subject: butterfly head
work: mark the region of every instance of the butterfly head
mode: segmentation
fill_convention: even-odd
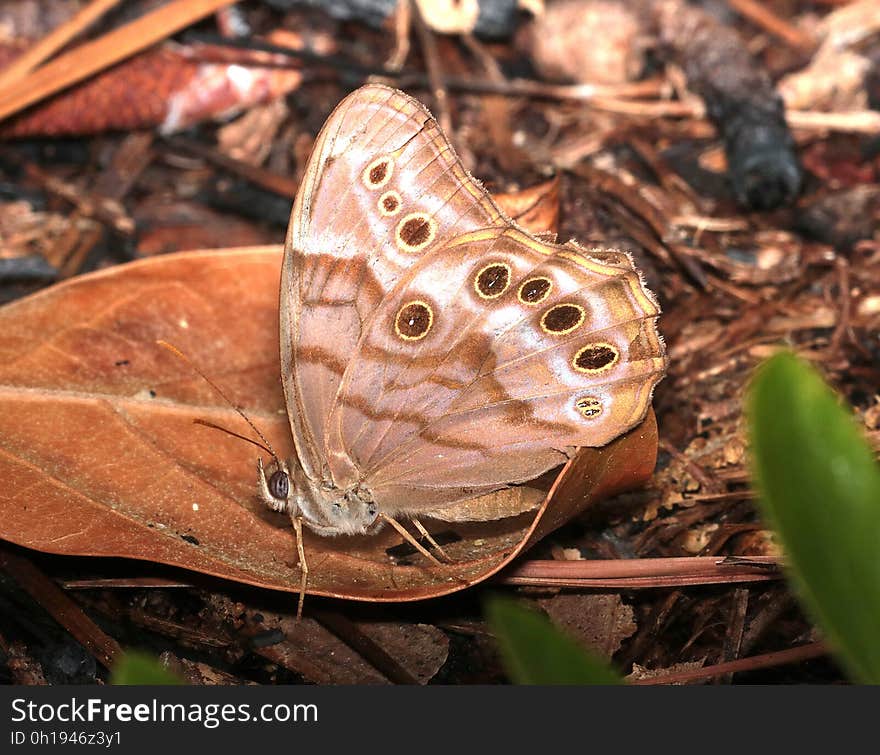
[[[267,507],[274,511],[287,513],[292,517],[301,517],[303,522],[313,531],[323,536],[331,536],[343,534],[363,534],[375,524],[379,513],[378,507],[367,490],[359,486],[346,491],[335,488],[315,485],[296,464],[290,465],[280,460],[274,460],[266,467],[258,459],[259,484],[262,498]]]
[[[295,498],[288,465],[279,459],[275,459],[264,469],[262,459],[258,459],[259,484],[262,499],[268,508],[277,512],[285,512],[295,516],[299,513],[297,503]]]

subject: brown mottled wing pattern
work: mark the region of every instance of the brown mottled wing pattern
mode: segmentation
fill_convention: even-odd
[[[436,249],[469,230],[495,226],[502,222],[501,214],[483,190],[465,172],[433,118],[419,103],[402,93],[383,86],[365,86],[344,99],[329,118],[317,140],[291,216],[282,271],[280,306],[282,374],[289,416],[301,464],[309,478],[346,487],[360,474],[345,455],[326,447],[326,426],[342,377],[361,340],[363,324],[395,288],[401,278],[429,248]],[[371,369],[366,363],[355,369]]]
[[[617,252],[586,252],[573,245],[544,244],[508,223],[496,227],[462,234],[446,244],[424,250],[419,261],[401,275],[395,287],[372,314],[346,372],[331,417],[327,441],[332,457],[353,460],[385,513],[426,514],[460,500],[533,478],[564,461],[574,446],[602,446],[642,420],[665,366],[664,349],[656,330],[657,304],[644,288],[628,256]]]
[[[665,350],[655,327],[659,310],[626,256],[615,252],[601,259],[574,247],[550,247],[511,230],[504,251],[513,259],[540,245],[548,253],[542,262],[523,276],[513,276],[505,293],[490,303],[481,321],[464,326],[458,349],[463,353],[485,340],[486,355],[470,382],[452,401],[377,463],[370,475],[369,485],[384,507],[414,513],[424,506],[425,513],[440,503],[453,502],[509,484],[529,480],[564,461],[574,446],[603,446],[644,419],[655,386],[665,372]],[[529,303],[527,294],[546,285],[550,285],[539,301]],[[416,406],[415,397],[407,397],[405,406]]]

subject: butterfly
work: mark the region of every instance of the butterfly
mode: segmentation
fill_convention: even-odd
[[[282,382],[297,457],[259,467],[259,486],[266,505],[291,515],[301,544],[301,525],[323,536],[366,533],[381,519],[426,517],[450,521],[499,517],[492,506],[481,514],[468,501],[526,482],[565,462],[579,446],[604,446],[642,421],[666,366],[665,347],[655,325],[661,310],[626,252],[552,243],[530,235],[505,216],[486,191],[463,167],[450,143],[426,108],[402,91],[369,84],[347,96],[332,113],[318,136],[292,211],[282,265],[279,308]]]

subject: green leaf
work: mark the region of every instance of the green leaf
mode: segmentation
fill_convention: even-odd
[[[502,657],[508,675],[513,682],[520,684],[559,684],[600,685],[619,684],[623,681],[605,662],[589,653],[569,637],[560,631],[544,616],[509,599],[495,597],[486,602],[486,614],[490,627],[498,639]]]
[[[185,681],[162,666],[156,657],[137,651],[127,651],[113,666],[110,682],[115,685],[184,685]]]
[[[780,353],[761,366],[753,382],[748,399],[753,472],[764,512],[781,539],[794,579],[809,611],[828,636],[853,680],[880,684],[880,468],[853,417],[814,369],[789,353]]]

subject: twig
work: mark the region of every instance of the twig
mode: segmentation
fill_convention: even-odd
[[[77,274],[82,267],[91,251],[103,236],[103,227],[94,225],[86,230],[82,235],[78,235],[76,245],[68,252],[59,268],[58,275],[58,280],[63,280],[72,277]],[[78,211],[73,214],[75,218],[81,215]]]
[[[496,144],[499,161],[504,170],[514,172],[517,167],[515,163],[521,152],[514,144],[511,129],[515,119],[512,115],[515,103],[506,98],[495,95],[486,95],[483,102],[484,114],[491,140]],[[505,76],[500,66],[487,49],[471,34],[471,33],[461,34],[461,41],[491,81],[504,82]]]
[[[454,77],[448,77],[445,82],[449,88],[458,91],[477,94],[496,94],[515,98],[528,97],[540,99],[582,102],[590,102],[598,98],[607,98],[611,101],[662,96],[668,88],[662,80],[656,79],[613,85],[591,84],[551,84],[539,81],[518,78],[502,82]],[[406,75],[398,79],[398,85],[406,88],[424,86],[423,76]]]
[[[244,178],[265,190],[293,199],[296,195],[299,184],[295,181],[262,168],[234,159],[196,141],[182,137],[176,137],[166,140],[171,148],[182,149],[205,159],[216,165]]]
[[[848,133],[880,134],[880,112],[864,110],[841,112],[830,112],[795,110],[786,110],[784,114],[790,128],[808,131],[834,131]],[[702,120],[704,116],[703,108],[694,106],[688,103],[678,102],[631,100],[599,96],[585,100],[594,108],[618,114],[656,118],[666,117],[673,118],[690,118]]]
[[[875,134],[880,133],[880,112],[868,110],[841,112],[828,112],[793,110],[786,110],[786,118],[791,128],[813,131],[834,131],[852,133]]]
[[[4,119],[164,39],[222,7],[232,4],[236,0],[176,0],[95,40],[81,45],[41,67],[0,94],[0,120]]]
[[[730,233],[736,231],[746,231],[750,228],[748,222],[745,218],[715,217],[700,215],[677,215],[670,219],[673,226],[681,228],[693,228],[700,232]]]
[[[742,289],[715,275],[707,274],[706,278],[709,288],[715,288],[753,307],[758,306],[761,302],[761,295]]]
[[[672,170],[666,160],[659,155],[656,146],[640,136],[636,129],[626,140],[642,161],[646,163],[656,177],[660,184],[675,200],[675,204],[680,207],[700,207],[701,199],[697,193],[679,174]],[[710,223],[715,219],[712,218],[699,218]]]
[[[61,580],[61,584],[64,589],[76,590],[81,589],[96,589],[119,588],[129,589],[158,588],[194,588],[194,583],[181,580],[161,577],[136,577],[104,578],[85,578]]]
[[[632,685],[676,684],[702,680],[723,674],[749,671],[794,663],[823,656],[828,654],[828,650],[824,642],[815,642],[786,650],[774,652],[705,667],[697,669],[630,681]]]
[[[851,309],[851,297],[849,277],[849,263],[844,257],[837,257],[836,262],[837,269],[840,306],[838,321],[831,337],[828,349],[832,358],[839,353],[844,339],[850,327]]]
[[[448,97],[434,35],[425,22],[418,5],[413,2],[412,7],[412,21],[419,38],[425,60],[430,88],[436,104],[436,116],[441,128],[447,135],[452,136],[452,125],[448,102]]]
[[[112,198],[102,197],[93,199],[84,195],[76,188],[56,177],[46,173],[35,164],[29,163],[25,168],[28,176],[38,182],[47,192],[57,195],[74,205],[83,216],[94,218],[107,225],[123,235],[132,236],[135,229],[135,223],[118,201]]]
[[[792,609],[796,602],[794,597],[789,591],[778,591],[771,595],[769,602],[759,610],[746,629],[742,640],[741,653],[749,654],[768,628],[775,625],[784,613]]]
[[[136,131],[126,135],[113,155],[109,166],[96,179],[93,189],[98,195],[120,201],[132,190],[142,173],[152,161],[154,136],[152,132],[146,131],[140,132]]]
[[[739,588],[734,591],[733,600],[725,634],[721,655],[723,662],[729,662],[735,660],[740,655],[746,615],[749,601],[749,590],[745,588]],[[729,672],[721,676],[719,682],[728,684],[732,681],[733,673]]]
[[[40,605],[86,649],[105,668],[110,669],[122,651],[117,641],[105,633],[58,586],[29,560],[5,547],[0,549],[0,566]]]
[[[120,0],[93,0],[90,4],[84,7],[74,16],[60,25],[7,66],[0,74],[0,91],[11,86],[63,47],[71,40],[91,25],[108,11],[118,4]]]
[[[705,557],[586,560],[570,561],[534,560],[527,561],[502,574],[499,580],[502,584],[517,585],[565,587],[585,587],[619,589],[624,588],[643,588],[764,581],[778,579],[782,576],[777,559],[763,556],[745,557],[734,561],[720,557]]]
[[[777,15],[764,4],[753,0],[728,0],[728,4],[742,16],[790,46],[806,52],[816,46],[816,40],[810,35],[804,32]]]
[[[386,70],[397,73],[401,70],[410,50],[410,34],[412,23],[412,0],[399,0],[393,13],[395,36],[395,47],[391,55],[385,64]]]
[[[744,522],[737,524],[727,523],[721,524],[718,528],[712,535],[704,548],[699,551],[698,555],[706,554],[707,555],[717,554],[731,539],[741,534],[759,532],[763,530],[762,524],[752,522]]]

